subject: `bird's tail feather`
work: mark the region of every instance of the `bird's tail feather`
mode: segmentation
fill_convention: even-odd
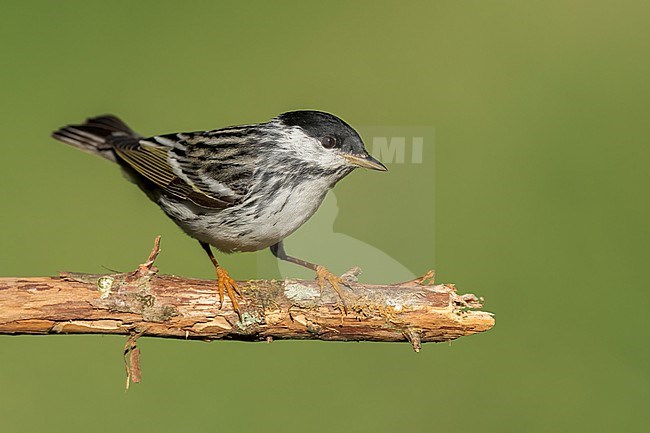
[[[52,133],[52,137],[56,139],[69,144],[89,153],[101,156],[115,162],[116,158],[113,149],[112,143],[124,138],[139,139],[140,135],[131,130],[127,125],[115,116],[111,115],[105,115],[87,119],[83,124],[77,125],[68,125]]]

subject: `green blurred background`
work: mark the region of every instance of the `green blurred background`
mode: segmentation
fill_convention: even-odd
[[[147,254],[155,234],[163,235],[163,252],[158,262],[161,272],[212,279],[213,269],[196,243],[184,235],[111,164],[48,138],[51,130],[105,112],[117,113],[142,134],[203,129],[265,120],[290,109],[315,108],[337,113],[354,126],[434,127],[436,141],[425,141],[422,164],[389,164],[389,173],[356,172],[338,185],[325,211],[295,235],[294,252],[330,265],[336,273],[366,260],[342,249],[318,247],[333,236],[385,255],[396,272],[366,271],[362,281],[388,280],[401,273],[421,274],[435,266],[440,281],[457,283],[459,290],[486,297],[486,310],[496,313],[497,326],[487,333],[446,344],[429,344],[416,356],[407,344],[298,342],[267,344],[142,340],[144,382],[125,393],[121,352],[125,338],[106,336],[0,337],[0,430],[4,432],[130,431],[409,432],[640,432],[648,430],[649,349],[648,344],[649,145],[650,7],[647,2],[560,1],[302,2],[88,2],[2,2],[0,89],[2,95],[0,276],[54,275],[58,270],[97,272],[133,269]],[[231,273],[241,279],[303,273],[279,270],[268,251],[220,257]]]

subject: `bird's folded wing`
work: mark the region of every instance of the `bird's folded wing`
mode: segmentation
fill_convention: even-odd
[[[186,147],[175,133],[168,136],[160,136],[139,140],[115,138],[111,143],[118,158],[134,170],[141,176],[162,189],[168,194],[180,199],[190,201],[201,207],[216,209],[222,209],[230,206],[236,202],[238,195],[215,179],[213,188],[208,182],[196,182],[197,173],[187,172],[194,167],[188,164],[184,167],[176,161],[174,149],[182,150]],[[172,141],[172,136],[177,138]]]

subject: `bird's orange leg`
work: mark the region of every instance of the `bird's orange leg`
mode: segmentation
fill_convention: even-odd
[[[315,271],[316,269],[317,280],[322,292],[326,282],[335,290],[341,302],[343,312],[347,315],[347,306],[344,297],[345,296],[339,284],[345,284],[345,280],[329,271],[328,269],[321,265],[317,265]]]
[[[315,264],[287,255],[283,247],[282,240],[276,244],[270,247],[271,251],[278,259],[290,262],[313,270],[316,272],[317,280],[322,292],[327,282],[332,287],[337,294],[341,304],[341,310],[347,315],[347,306],[345,300],[346,296],[341,288],[341,284],[345,285],[347,284],[345,280],[329,271],[328,269],[323,266]]]
[[[222,266],[218,263],[211,250],[209,244],[201,242],[199,242],[208,255],[215,268],[216,273],[220,304],[219,309],[223,308],[224,292],[226,292],[233,306],[233,310],[240,316],[240,311],[239,304],[236,298],[237,296],[241,297],[241,293],[236,282]]]

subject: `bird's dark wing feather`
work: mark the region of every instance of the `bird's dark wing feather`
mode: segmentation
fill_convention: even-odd
[[[139,140],[115,138],[110,141],[118,158],[125,163],[141,176],[174,197],[190,201],[202,207],[214,209],[222,209],[233,205],[247,193],[252,173],[252,166],[243,154],[238,156],[238,152],[233,152],[232,147],[237,148],[236,143],[216,137],[214,131],[209,134],[205,133],[185,133],[163,135]]]

